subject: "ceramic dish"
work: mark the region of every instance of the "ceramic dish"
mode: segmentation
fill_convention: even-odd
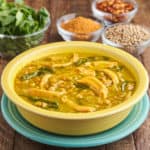
[[[21,134],[30,139],[41,143],[55,146],[76,148],[91,147],[99,146],[105,144],[111,143],[127,136],[137,129],[144,121],[146,118],[148,114],[149,110],[149,99],[147,93],[140,102],[136,105],[128,116],[125,120],[115,127],[111,129],[104,132],[92,135],[76,137],[70,136],[63,136],[50,133],[44,131],[37,128],[33,126],[29,123],[21,116],[16,107],[4,94],[2,98],[1,105],[2,113],[5,119],[9,124],[14,129]]]
[[[115,48],[96,43],[84,42],[59,42],[57,43],[49,44],[37,47],[29,50],[25,52],[18,56],[9,63],[4,70],[1,80],[2,82],[2,87],[5,93],[9,98],[17,107],[22,116],[32,124],[42,129],[52,132],[67,135],[84,135],[96,133],[106,130],[113,127],[119,123],[126,118],[135,104],[139,102],[146,92],[148,88],[148,76],[146,71],[141,63],[137,59],[125,52]],[[133,75],[137,83],[136,89],[133,95],[124,102],[118,105],[111,108],[89,113],[66,113],[50,111],[39,108],[32,105],[24,100],[19,96],[17,94],[14,89],[14,80],[19,70],[24,66],[33,60],[41,58],[48,55],[62,53],[71,53],[76,52],[89,53],[99,55],[103,55],[111,57],[118,60],[126,66]]]

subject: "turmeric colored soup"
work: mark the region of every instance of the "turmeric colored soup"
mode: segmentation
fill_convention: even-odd
[[[76,53],[72,54],[59,54],[51,55],[41,59],[33,61],[20,70],[15,79],[15,89],[18,95],[28,102],[37,107],[48,110],[52,111],[69,112],[75,113],[82,112],[90,112],[97,111],[105,109],[110,108],[123,102],[134,93],[136,87],[136,83],[133,76],[126,67],[115,60],[111,58],[104,56],[96,56],[88,54],[81,54]]]

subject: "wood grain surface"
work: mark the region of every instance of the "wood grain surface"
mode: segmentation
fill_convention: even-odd
[[[62,38],[58,35],[56,27],[56,20],[61,16],[65,14],[73,12],[77,12],[83,14],[91,13],[91,0],[25,0],[26,4],[27,4],[37,9],[38,9],[42,6],[46,7],[49,11],[51,14],[51,18],[52,22],[50,27],[46,34],[43,44],[46,43],[51,42],[62,41]],[[17,133],[9,126],[3,118],[1,112],[0,113],[0,150],[72,150],[74,149],[54,147],[38,143],[28,139]],[[141,127],[132,134],[125,138],[116,142],[109,144],[97,147],[91,148],[82,148],[82,150],[150,150],[150,114],[148,117]],[[134,23],[141,24],[145,26],[150,27],[150,0],[137,0],[138,4],[139,4],[139,8],[138,12],[133,21]],[[150,77],[150,48],[147,48],[147,49],[141,57],[142,62],[146,68]],[[3,69],[7,63],[9,61],[1,58],[0,61],[0,73],[1,75]],[[2,90],[0,86],[0,97],[2,94]],[[150,87],[148,93],[150,94]]]

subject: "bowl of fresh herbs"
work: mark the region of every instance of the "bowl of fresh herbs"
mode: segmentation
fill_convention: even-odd
[[[42,8],[38,10],[38,11],[29,6],[25,5],[23,0],[16,0],[13,2],[8,2],[5,0],[0,0],[0,55],[3,57],[9,57],[11,58],[15,56],[25,50],[40,44],[44,37],[45,32],[48,28],[50,24],[50,15],[46,8]]]

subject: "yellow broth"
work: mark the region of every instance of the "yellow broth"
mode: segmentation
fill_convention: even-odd
[[[64,112],[75,112],[73,113],[82,112],[90,112],[97,111],[105,109],[110,108],[123,102],[128,98],[134,93],[136,87],[136,83],[133,76],[125,66],[119,62],[108,57],[104,56],[97,56],[85,54],[76,54],[59,54],[51,55],[41,59],[33,61],[20,70],[15,79],[15,87],[16,93],[28,102],[37,107],[48,110]]]

